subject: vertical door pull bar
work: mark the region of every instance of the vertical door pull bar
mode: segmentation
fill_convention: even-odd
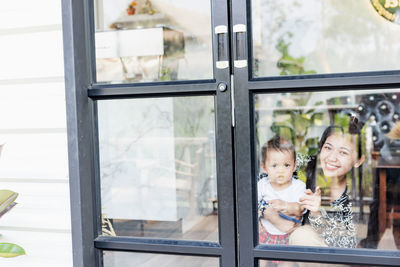
[[[246,30],[246,25],[242,24],[237,24],[233,26],[234,38],[235,46],[235,50],[234,67],[237,68],[242,68],[247,67],[247,60],[245,56],[245,47],[246,36],[245,36],[247,29]]]
[[[220,69],[224,69],[229,67],[228,55],[227,44],[227,39],[228,27],[224,25],[220,25],[215,27],[215,33],[217,37],[217,55],[216,68]]]
[[[235,87],[234,86],[234,75],[231,74],[231,104],[232,102],[231,107],[231,113],[232,123],[232,127],[235,127],[235,104],[234,91]]]

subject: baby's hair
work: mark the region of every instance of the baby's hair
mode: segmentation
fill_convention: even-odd
[[[296,154],[295,149],[293,145],[289,140],[283,139],[279,136],[275,136],[272,138],[263,145],[261,151],[261,159],[262,164],[264,164],[267,158],[267,154],[269,150],[274,150],[282,152],[292,152],[294,161],[296,161]]]

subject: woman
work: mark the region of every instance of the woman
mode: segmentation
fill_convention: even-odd
[[[358,157],[355,145],[355,140],[356,136],[344,133],[343,127],[333,125],[328,127],[324,132],[320,140],[318,152],[321,167],[325,177],[331,179],[330,194],[330,203],[331,209],[329,213],[321,206],[321,190],[317,186],[314,192],[310,189],[306,189],[305,196],[299,199],[302,207],[309,210],[309,214],[308,218],[309,224],[298,228],[291,234],[289,244],[293,245],[310,246],[323,246],[333,247],[352,248],[356,247],[356,229],[353,223],[352,206],[351,202],[347,193],[347,184],[346,177],[353,167],[357,168],[364,162],[364,156]],[[315,176],[316,158],[309,163],[307,174],[308,179],[315,183]]]

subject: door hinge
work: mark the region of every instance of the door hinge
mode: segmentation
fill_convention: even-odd
[[[235,89],[234,84],[234,76],[235,75],[231,74],[231,92],[230,90],[231,94],[231,111],[232,125],[233,129],[235,126],[235,106],[234,89]]]

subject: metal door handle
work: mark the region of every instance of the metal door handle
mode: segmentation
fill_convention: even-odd
[[[235,50],[234,67],[237,68],[242,68],[247,67],[247,62],[245,50],[246,48],[246,34],[247,30],[246,25],[242,24],[237,24],[233,26],[234,39],[235,45]]]
[[[220,25],[215,27],[215,33],[217,37],[217,55],[216,68],[221,69],[223,69],[228,68],[229,64],[228,57],[228,52],[227,45],[228,39],[227,41],[228,35],[227,37],[228,30],[227,26],[223,25]]]

